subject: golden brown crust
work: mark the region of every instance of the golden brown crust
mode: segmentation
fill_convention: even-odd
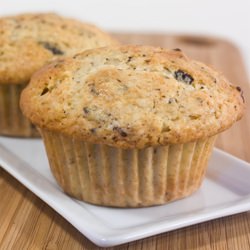
[[[118,46],[89,50],[72,57],[63,59],[45,67],[34,75],[29,85],[23,92],[21,98],[21,107],[25,115],[38,127],[42,127],[94,143],[100,143],[123,148],[141,148],[149,146],[166,145],[170,143],[184,143],[216,134],[226,129],[242,117],[244,106],[241,90],[231,84],[219,73],[201,63],[188,59],[182,52],[144,46]]]
[[[87,24],[71,19],[62,17],[55,14],[50,13],[48,14],[26,14],[15,16],[5,17],[0,19],[0,84],[20,84],[27,83],[34,72],[52,60],[59,57],[71,55],[84,50],[118,43],[116,41],[93,25]]]

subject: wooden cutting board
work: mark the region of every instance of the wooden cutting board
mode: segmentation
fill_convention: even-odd
[[[6,172],[0,168],[0,249],[68,249],[99,249],[81,234],[64,219]],[[170,48],[181,48],[185,53],[191,57],[204,62],[213,66],[224,73],[231,82],[243,88],[247,106],[245,117],[232,128],[220,135],[216,146],[238,157],[250,162],[250,91],[249,84],[243,62],[238,49],[233,45],[226,41],[209,37],[179,36],[168,35],[132,34],[114,34],[121,42],[126,43],[153,45]],[[166,233],[123,245],[112,249],[146,249],[150,250],[159,249],[169,250],[200,249],[250,249],[250,213],[244,213],[226,217]]]

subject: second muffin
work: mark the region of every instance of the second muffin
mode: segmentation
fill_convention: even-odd
[[[33,73],[50,61],[60,57],[71,55],[84,50],[104,46],[118,44],[115,40],[94,26],[89,24],[85,24],[75,20],[59,16],[55,14],[26,14],[16,16],[4,17],[0,19],[0,135],[25,136],[36,136],[37,132],[32,126],[30,122],[22,116],[19,107],[19,97],[22,90],[28,83]]]
[[[244,107],[242,95],[240,88],[232,85],[220,74],[203,64],[189,59],[179,51],[142,46],[122,46],[90,50],[72,57],[54,63],[42,69],[35,74],[27,88],[22,92],[21,107],[23,112],[40,130],[45,144],[51,168],[56,179],[65,192],[77,198],[94,204],[123,207],[136,207],[160,204],[185,197],[198,189],[203,179],[216,136],[220,132],[228,128],[242,116]]]

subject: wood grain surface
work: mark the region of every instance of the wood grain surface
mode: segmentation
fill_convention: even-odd
[[[101,249],[91,242],[80,233],[63,218],[5,171],[0,168],[0,250],[11,249],[66,249]],[[224,73],[230,81],[242,87],[247,104],[248,102],[245,117],[232,128],[219,136],[216,146],[240,158],[250,162],[250,89],[244,65],[239,52],[236,47],[227,41],[206,37],[181,36],[165,35],[152,35],[114,34],[121,42],[128,43],[153,45],[171,48],[180,48],[189,56],[207,63],[213,66]],[[145,249],[149,250],[160,249],[168,250],[201,249],[236,249],[245,250],[250,249],[250,212],[226,217],[207,222],[151,237],[108,249],[126,249],[130,250]]]

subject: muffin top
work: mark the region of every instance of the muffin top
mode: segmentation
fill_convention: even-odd
[[[55,14],[49,14],[27,14],[1,18],[0,21],[0,84],[20,84],[27,83],[34,72],[50,61],[58,57],[72,55],[83,50],[115,44],[117,44],[116,41],[93,25],[82,23],[75,20],[62,17]]]
[[[21,107],[24,114],[38,127],[58,132],[93,143],[101,143],[122,148],[143,148],[149,146],[165,145],[175,143],[184,143],[214,135],[226,129],[242,117],[244,106],[244,101],[240,87],[233,86],[219,73],[203,64],[187,58],[180,50],[170,50],[145,46],[116,46],[89,50],[71,57],[63,59],[46,66],[33,76],[30,83],[23,92],[21,98]]]

